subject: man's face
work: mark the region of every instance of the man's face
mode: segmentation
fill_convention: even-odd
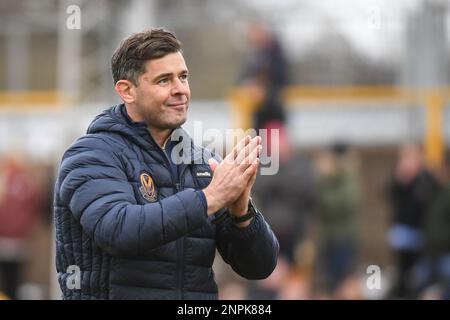
[[[158,130],[174,129],[184,123],[187,117],[188,104],[190,99],[190,90],[188,82],[188,72],[184,58],[180,52],[168,54],[162,58],[151,60],[146,63],[146,72],[139,77],[139,82],[135,92],[135,101],[136,111],[140,118],[150,126]]]

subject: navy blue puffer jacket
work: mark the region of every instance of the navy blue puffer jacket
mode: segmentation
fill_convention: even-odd
[[[214,156],[204,149],[192,144],[190,162],[178,166],[179,178],[176,182],[170,170],[170,164],[164,152],[152,138],[145,124],[133,122],[128,116],[124,105],[118,105],[107,110],[95,118],[85,135],[74,142],[64,154],[56,182],[54,208],[56,232],[56,264],[59,282],[64,299],[217,299],[217,288],[212,267],[216,248],[226,262],[240,275],[249,279],[261,279],[270,275],[276,265],[279,248],[278,242],[262,215],[258,213],[249,226],[240,230],[228,218],[215,225],[207,214],[203,196],[199,190],[204,189],[211,181],[210,168],[206,161]],[[143,187],[142,174],[152,177],[154,183],[152,199]]]

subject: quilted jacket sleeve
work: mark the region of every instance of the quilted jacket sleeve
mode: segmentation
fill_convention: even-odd
[[[57,186],[62,205],[68,207],[74,217],[81,225],[83,229],[99,247],[112,255],[137,256],[143,250],[147,251],[177,239],[200,227],[207,220],[207,214],[199,196],[193,189],[188,189],[157,202],[141,205],[136,203],[132,187],[125,174],[119,158],[115,155],[108,143],[101,138],[93,136],[88,136],[78,140],[64,154],[59,174]]]
[[[276,267],[279,250],[279,244],[277,239],[269,226],[264,219],[261,213],[258,213],[247,227],[243,228],[236,227],[230,219],[221,222],[217,227],[217,246],[218,250],[225,262],[229,264],[236,273],[245,278],[252,280],[263,279],[268,277]]]

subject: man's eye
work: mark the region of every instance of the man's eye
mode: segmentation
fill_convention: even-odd
[[[182,81],[186,81],[188,78],[188,74],[184,74],[180,76],[180,78]]]
[[[160,79],[158,82],[158,84],[164,84],[168,83],[169,79],[167,78],[162,78],[164,79]]]

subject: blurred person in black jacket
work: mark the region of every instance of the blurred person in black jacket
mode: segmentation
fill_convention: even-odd
[[[439,187],[439,183],[427,168],[424,162],[422,150],[417,144],[406,144],[400,147],[398,161],[394,173],[389,184],[389,194],[393,210],[393,224],[389,231],[389,243],[395,255],[396,263],[397,278],[391,290],[391,298],[415,298],[416,294],[413,288],[412,270],[419,259],[424,246],[424,224],[427,212]]]
[[[309,235],[309,224],[316,201],[316,178],[312,164],[309,158],[297,150],[294,149],[289,140],[287,132],[284,129],[279,131],[279,139],[278,143],[279,151],[279,171],[274,175],[265,175],[261,174],[254,186],[254,197],[261,207],[266,212],[266,218],[270,223],[280,243],[280,254],[291,264],[297,262],[295,253],[296,249]],[[271,145],[276,142],[271,142],[267,144],[267,154],[271,153]]]
[[[250,45],[250,51],[243,64],[239,81],[239,85],[251,88],[254,93],[259,92],[255,96],[259,97],[257,102],[258,106],[253,119],[255,129],[260,129],[276,125],[279,127],[285,122],[285,113],[282,98],[282,89],[288,83],[287,68],[287,63],[284,51],[278,38],[269,28],[262,23],[254,21],[248,24],[247,33],[247,38]]]
[[[417,268],[417,278],[421,279],[425,278],[424,286],[427,288],[423,293],[426,298],[433,288],[439,288],[436,298],[445,299],[450,299],[450,204],[450,152],[447,152],[445,158],[442,172],[439,173],[442,180],[442,187],[437,194],[425,219],[425,245],[424,256],[420,265],[421,268]],[[422,289],[419,283],[419,289]]]

